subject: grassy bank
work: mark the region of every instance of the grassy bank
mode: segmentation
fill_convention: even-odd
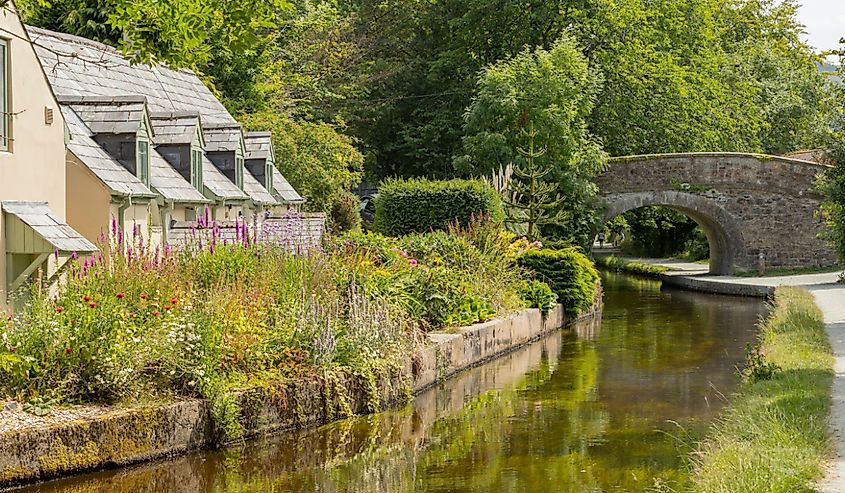
[[[745,372],[745,381],[732,404],[701,445],[695,459],[693,491],[710,492],[791,492],[814,491],[811,486],[823,476],[823,465],[830,448],[827,424],[831,403],[830,392],[833,376],[833,356],[824,328],[822,315],[810,293],[802,289],[782,287],[777,290],[769,319],[763,323],[758,358],[752,354]]]
[[[658,278],[662,274],[671,270],[670,268],[663,266],[650,264],[638,261],[630,261],[611,255],[603,255],[595,257],[595,264],[599,267],[619,272],[623,272],[635,275]]]

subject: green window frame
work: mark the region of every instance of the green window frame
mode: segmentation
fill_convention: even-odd
[[[266,187],[269,192],[273,193],[273,165],[271,161],[267,160],[265,164],[265,175]]]
[[[191,148],[191,183],[195,189],[201,192],[203,191],[203,180],[202,157],[202,150],[195,148]]]
[[[136,175],[139,180],[143,182],[146,186],[150,186],[150,156],[149,141],[140,138],[137,142],[136,169]]]
[[[244,159],[240,156],[236,156],[235,161],[235,184],[239,189],[243,190],[244,186]]]
[[[0,38],[0,151],[10,151],[11,131],[9,77],[9,39]]]

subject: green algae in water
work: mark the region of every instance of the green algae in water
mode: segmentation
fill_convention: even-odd
[[[315,429],[293,432],[222,451],[204,452],[115,472],[100,473],[39,485],[38,492],[246,492],[561,492],[670,491],[683,489],[687,476],[687,447],[704,433],[738,383],[734,367],[743,361],[745,344],[754,339],[756,322],[766,309],[761,301],[663,289],[658,282],[610,274],[604,275],[605,308],[600,328],[588,324],[575,330],[560,332],[506,357],[470,371],[422,395],[402,409],[342,421]]]

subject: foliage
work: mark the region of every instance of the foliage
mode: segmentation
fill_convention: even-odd
[[[826,146],[833,165],[824,175],[820,183],[820,188],[826,196],[821,208],[822,216],[828,226],[827,236],[829,241],[837,253],[841,264],[845,264],[845,88],[837,85],[836,90],[837,101],[835,106],[836,112],[833,126],[827,137],[827,142]],[[840,56],[839,76],[845,75],[845,50]]]
[[[778,365],[767,360],[761,349],[760,345],[754,345],[748,344],[746,347],[746,365],[740,372],[743,379],[753,384],[757,382],[774,378],[781,369]]]
[[[437,181],[425,179],[389,179],[383,183],[375,200],[376,212],[374,226],[376,230],[391,236],[399,236],[411,233],[446,229],[454,222],[464,225],[471,223],[476,216],[481,217],[488,216],[494,222],[500,222],[503,218],[502,202],[497,192],[487,184],[478,180],[461,180]]]
[[[525,198],[515,200],[514,205],[528,216],[528,235],[531,240],[540,233],[533,230],[540,225],[543,234],[567,239],[587,247],[588,230],[594,220],[583,224],[580,218],[591,213],[590,205],[596,190],[590,179],[603,168],[606,158],[597,139],[587,129],[587,120],[592,110],[602,79],[589,66],[577,45],[565,35],[548,50],[540,48],[523,50],[515,57],[503,60],[486,68],[479,77],[477,93],[465,115],[464,153],[455,159],[455,169],[461,175],[488,174],[492,170],[512,164],[515,177],[512,181],[516,193],[522,194]]]
[[[520,290],[520,294],[530,308],[539,308],[543,313],[548,313],[557,303],[557,296],[548,284],[544,282],[536,280],[532,280],[523,284]]]
[[[695,238],[697,223],[685,215],[670,208],[655,206],[632,210],[623,215],[630,233],[622,247],[624,252],[632,255],[655,258],[663,258],[676,256],[682,254],[687,243]]]
[[[781,370],[766,373],[769,379],[747,379],[729,407],[700,446],[695,458],[693,491],[710,492],[735,491],[760,492],[783,491],[811,491],[824,474],[830,451],[828,420],[831,404],[830,389],[834,374],[833,367],[834,361],[820,310],[815,305],[812,294],[800,288],[781,287],[777,289],[769,318],[762,323],[761,346],[755,358],[770,369],[775,365]]]
[[[613,255],[603,255],[595,257],[595,265],[605,268],[613,270],[617,272],[621,272],[648,277],[660,277],[660,275],[671,270],[669,267],[651,264],[639,261],[631,261],[620,258]]]
[[[684,243],[683,257],[688,260],[694,262],[710,258],[710,249],[709,242],[703,230],[699,227],[695,228],[693,231],[692,236]]]
[[[480,70],[538,48],[550,51],[563,34],[582,47],[589,64],[603,75],[604,82],[588,121],[591,133],[601,139],[611,156],[678,151],[768,151],[814,147],[826,125],[827,95],[824,78],[815,68],[816,56],[802,40],[793,1],[754,0],[662,2],[631,0],[588,2],[554,1],[530,5],[514,0],[449,0],[433,3],[392,0],[359,10],[361,32],[384,33],[383,49],[372,52],[377,64],[394,69],[382,84],[372,87],[372,107],[365,110],[368,126],[354,129],[374,156],[373,169],[377,176],[447,176],[452,172],[445,159],[462,154],[464,134],[458,130],[465,110],[480,93],[475,80]],[[512,94],[504,93],[497,97],[507,102]]]
[[[508,223],[515,224],[525,223],[528,240],[535,241],[541,234],[541,227],[547,225],[561,226],[565,224],[566,215],[562,209],[563,201],[559,195],[553,196],[559,188],[559,184],[542,180],[552,171],[551,167],[540,167],[536,160],[545,154],[545,149],[535,150],[534,140],[537,134],[532,125],[529,131],[523,130],[522,135],[528,138],[528,149],[518,148],[519,154],[525,159],[524,164],[512,167],[513,176],[500,192],[505,198],[507,209]]]
[[[241,120],[248,129],[271,131],[277,161],[275,165],[297,191],[308,199],[305,206],[308,210],[330,213],[332,207],[345,193],[360,182],[364,156],[355,148],[353,140],[340,133],[331,125],[320,123],[297,122],[280,113],[265,112],[241,116]]]
[[[330,218],[331,218],[331,227],[336,231],[344,232],[349,231],[358,231],[361,227],[361,203],[357,196],[351,192],[345,191],[338,196],[332,206]]]
[[[569,315],[576,315],[591,308],[595,299],[596,292],[599,276],[592,262],[576,248],[568,248],[559,250],[542,249],[525,252],[518,259],[520,265],[531,270],[538,279],[548,283]]]

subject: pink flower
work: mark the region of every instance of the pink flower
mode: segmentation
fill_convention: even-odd
[[[83,296],[83,301],[88,302],[89,302],[93,299],[92,298],[90,295],[87,295]]]
[[[91,302],[90,304],[89,302],[89,306],[92,310],[93,309],[97,308],[97,303],[93,302]]]
[[[62,306],[56,306],[55,310],[59,313],[61,313],[66,309]]]
[[[409,264],[413,266],[418,264],[418,261],[415,259],[410,259],[409,262]]]
[[[125,297],[125,293],[121,292],[119,292],[115,294],[118,299],[123,299]]]

